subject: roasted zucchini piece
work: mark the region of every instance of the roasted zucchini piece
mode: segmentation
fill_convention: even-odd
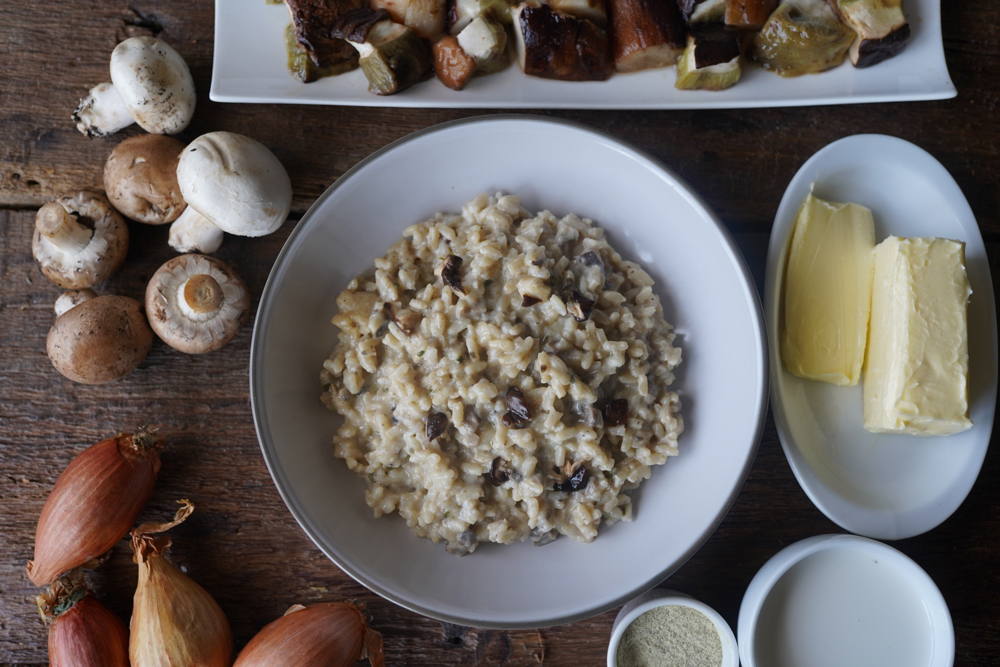
[[[867,67],[899,54],[907,45],[910,35],[910,29],[902,10],[902,0],[829,0],[841,20],[858,33],[848,52],[855,67]]]
[[[687,38],[687,45],[683,54],[677,65],[678,75],[675,87],[681,89],[723,90],[736,84],[741,75],[740,56],[740,41],[738,32],[733,28],[721,25],[709,25],[693,31]]]
[[[474,59],[476,63],[476,68],[479,73],[487,74],[499,71],[509,65],[509,58],[507,54],[507,35],[502,24],[490,18],[479,16],[457,35],[457,41],[463,51]]]
[[[611,72],[611,63],[608,53],[608,41],[604,32],[589,20],[577,18],[554,11],[551,7],[530,0],[513,7],[512,14],[516,50],[520,66],[526,74],[544,78],[575,81],[608,79]]]
[[[685,20],[688,24],[703,23],[710,23],[724,20],[726,8],[726,0],[677,0],[678,5]]]
[[[420,36],[429,40],[434,40],[445,33],[446,0],[370,0],[372,9],[386,9],[390,14],[393,21],[411,28]]]
[[[673,65],[685,49],[686,25],[677,3],[664,0],[609,0],[611,41],[615,68],[620,73]]]
[[[397,93],[422,80],[432,68],[432,59],[429,46],[412,28],[390,21],[388,10],[362,8],[346,14],[331,27],[331,35],[348,41],[359,52],[361,68],[369,82],[369,90],[376,94],[387,95]]]
[[[751,50],[751,58],[762,67],[785,77],[790,77],[825,71],[841,64],[855,37],[854,31],[839,21],[832,12],[820,11],[816,13],[808,13],[798,5],[787,3],[781,5],[771,16],[763,28],[754,38]]]
[[[759,30],[767,21],[769,17],[778,5],[778,0],[726,0],[725,13],[725,23],[736,28],[747,30]]]

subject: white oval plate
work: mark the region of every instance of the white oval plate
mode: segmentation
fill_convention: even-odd
[[[874,67],[857,69],[848,62],[819,75],[785,78],[744,63],[741,82],[725,91],[692,91],[675,89],[676,67],[669,67],[611,76],[608,80],[593,82],[557,81],[524,75],[516,64],[498,73],[474,79],[463,91],[453,91],[435,78],[388,97],[370,94],[365,76],[360,70],[304,84],[289,74],[283,33],[290,20],[286,4],[255,0],[216,0],[214,49],[210,99],[219,102],[313,104],[406,107],[513,109],[568,108],[638,109],[682,109],[768,107],[945,99],[957,95],[947,68],[942,37],[940,0],[908,0],[903,4],[911,30],[910,42],[901,54]]]
[[[275,263],[261,299],[252,345],[250,385],[256,428],[267,465],[289,509],[315,543],[346,572],[378,594],[419,613],[460,624],[483,627],[535,627],[573,621],[613,608],[657,584],[684,563],[713,532],[739,491],[753,459],[766,412],[767,368],[763,319],[756,292],[740,254],[718,219],[684,183],[652,158],[610,136],[562,121],[521,116],[462,120],[412,134],[362,161],[327,190],[300,221]],[[604,527],[593,544],[581,544],[564,537],[539,549],[526,542],[508,546],[485,544],[465,558],[447,554],[443,545],[413,536],[396,513],[376,520],[364,501],[365,482],[332,455],[331,439],[339,422],[319,401],[319,369],[335,345],[335,298],[351,278],[366,271],[406,227],[442,211],[456,211],[475,194],[501,190],[519,194],[528,209],[578,214],[598,221],[622,256],[642,262],[652,275],[668,320],[675,324],[684,358],[677,377],[686,429],[680,440],[680,455],[657,469],[636,495],[635,520]]]
[[[853,533],[879,539],[903,539],[931,530],[950,516],[962,503],[978,476],[991,436],[997,391],[997,332],[993,288],[984,244],[974,215],[954,179],[938,161],[917,146],[897,138],[880,135],[855,135],[832,143],[811,157],[792,179],[778,209],[770,241],[765,282],[765,309],[771,359],[772,405],[782,446],[797,480],[815,505],[834,522]],[[968,308],[970,371],[970,415],[974,425],[969,431],[944,438],[872,434],[863,429],[861,387],[842,387],[798,378],[785,371],[778,348],[779,306],[787,249],[798,208],[814,183],[816,196],[829,200],[860,203],[873,211],[877,243],[890,235],[946,237],[966,242],[967,271],[973,292]]]

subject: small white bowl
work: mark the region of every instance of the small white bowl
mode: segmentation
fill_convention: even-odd
[[[621,609],[614,622],[607,655],[607,667],[617,667],[617,651],[624,632],[633,621],[644,613],[656,607],[673,605],[690,607],[702,613],[711,620],[718,632],[722,647],[722,659],[719,667],[739,667],[739,654],[735,636],[725,619],[713,609],[707,605],[687,595],[674,590],[656,588],[630,601]]]
[[[849,665],[855,667],[902,665],[909,667],[952,667],[954,660],[954,630],[947,604],[931,578],[911,558],[880,542],[852,535],[823,535],[802,540],[778,552],[756,574],[743,597],[738,620],[739,651],[743,667],[782,667],[807,664],[816,667]]]

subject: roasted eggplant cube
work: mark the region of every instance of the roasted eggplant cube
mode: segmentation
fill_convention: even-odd
[[[725,0],[725,23],[733,27],[748,30],[760,30],[778,5],[778,0]]]
[[[447,8],[445,0],[370,0],[371,8],[376,9],[385,9],[390,13],[392,20],[411,28],[420,36],[432,41],[444,34]]]
[[[874,65],[898,54],[906,47],[910,37],[910,29],[902,10],[902,0],[829,0],[841,20],[855,31],[857,35],[850,48],[849,53],[853,64],[860,68]]]
[[[604,32],[589,20],[572,17],[552,10],[549,6],[530,1],[515,6],[512,13],[515,37],[515,44],[520,66],[526,74],[546,78],[572,81],[605,80],[610,76],[611,70],[607,38]]]
[[[772,70],[785,77],[822,72],[842,64],[855,37],[855,32],[836,18],[833,14],[808,13],[794,4],[782,4],[772,15],[765,26],[754,38],[751,51],[751,58],[765,69]]]
[[[687,47],[678,63],[678,76],[675,86],[680,89],[698,89],[718,91],[731,87],[738,81],[741,75],[740,58],[740,42],[739,33],[735,29],[720,25],[709,25],[693,31],[688,37]]]
[[[720,22],[724,20],[726,7],[726,0],[676,0],[683,17],[688,24]]]
[[[677,3],[664,0],[609,0],[611,40],[615,69],[620,72],[628,72],[673,65],[684,51],[686,39],[686,25]]]

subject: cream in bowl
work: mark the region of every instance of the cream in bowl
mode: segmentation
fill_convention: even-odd
[[[751,581],[741,605],[738,628],[741,660],[744,667],[831,667],[847,665],[854,667],[951,667],[954,659],[954,631],[947,605],[933,581],[917,564],[900,552],[880,542],[851,535],[823,535],[797,542],[772,557]]]
[[[735,667],[739,664],[736,640],[728,624],[714,609],[682,593],[666,589],[654,589],[626,604],[616,617],[608,650],[607,667]]]

